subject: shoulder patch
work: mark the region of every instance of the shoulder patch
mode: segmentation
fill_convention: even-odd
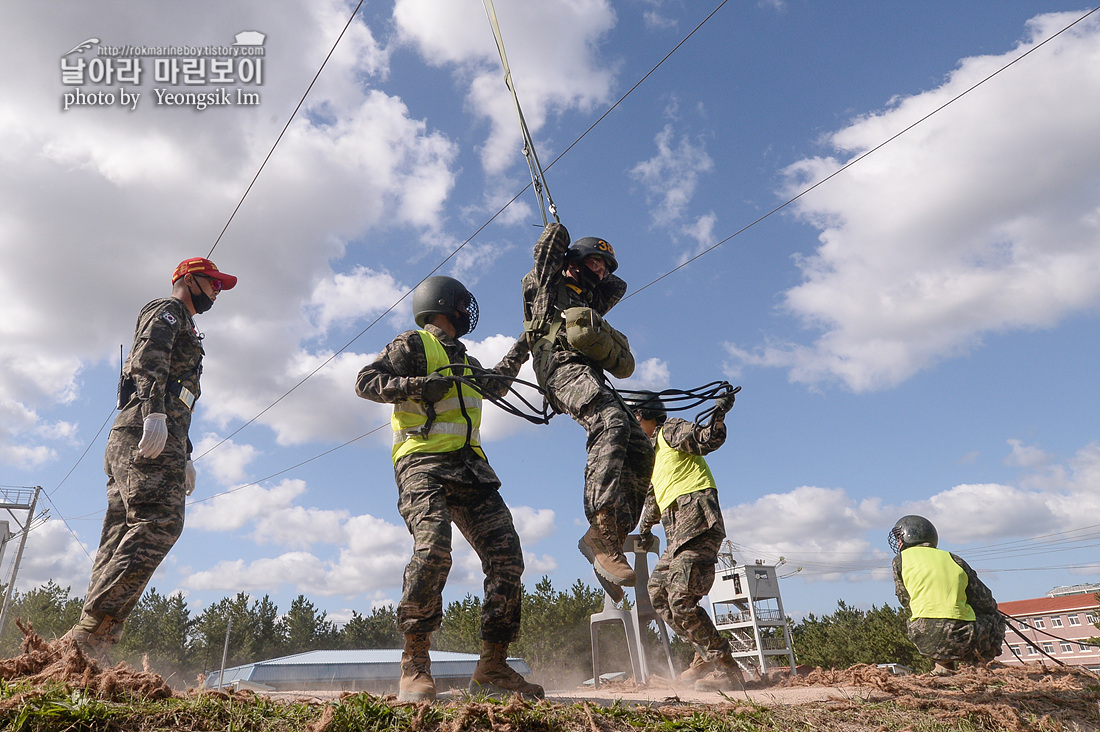
[[[164,312],[161,317],[168,323],[174,327],[177,323],[177,318],[170,312]]]

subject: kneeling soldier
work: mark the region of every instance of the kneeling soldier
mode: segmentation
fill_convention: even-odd
[[[965,561],[954,554],[937,548],[938,532],[929,520],[916,514],[900,518],[889,534],[889,545],[896,554],[892,564],[897,598],[910,615],[907,628],[908,636],[921,653],[935,661],[934,676],[953,673],[957,661],[975,665],[983,665],[995,659],[1001,652],[1006,626],[992,593]]]

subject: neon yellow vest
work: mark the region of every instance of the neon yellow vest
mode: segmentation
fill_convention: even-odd
[[[902,554],[902,581],[910,597],[910,612],[912,618],[942,618],[974,621],[976,617],[966,598],[968,579],[963,569],[954,561],[949,552],[929,547],[916,546],[905,549]]]
[[[395,464],[403,456],[414,453],[440,453],[456,451],[469,443],[483,459],[484,454],[480,447],[481,396],[468,387],[463,392],[461,384],[453,382],[451,387],[440,401],[434,404],[436,415],[427,436],[412,435],[427,422],[426,407],[420,402],[409,400],[395,404],[391,422],[393,433],[392,459]],[[437,338],[429,332],[420,329],[419,334],[424,346],[428,373],[447,365],[449,359],[443,346]],[[452,370],[446,369],[440,373],[451,376]]]
[[[716,483],[709,467],[704,458],[672,448],[657,428],[655,463],[651,481],[659,508],[663,511],[679,496],[709,488],[716,488]]]

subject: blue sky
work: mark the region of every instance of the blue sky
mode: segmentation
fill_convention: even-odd
[[[1089,12],[1074,3],[1005,1],[996,3],[729,2],[545,174],[561,218],[574,236],[599,235],[614,244],[631,293],[608,317],[630,340],[640,367],[627,388],[692,388],[720,378],[742,386],[726,446],[710,458],[739,560],[784,561],[783,601],[788,614],[829,613],[839,599],[863,606],[894,603],[885,534],[900,514],[923,513],[940,527],[941,545],[967,556],[1002,601],[1040,596],[1054,586],[1100,581],[1100,459],[1097,309],[1100,283],[1100,18],[1092,16],[1010,66],[1011,62]],[[482,228],[528,181],[515,116],[482,4],[477,0],[415,0],[365,4],[220,240],[218,236],[354,8],[342,2],[195,2],[166,8],[109,1],[90,6],[17,0],[3,4],[0,127],[0,304],[6,312],[0,342],[0,485],[43,485],[51,519],[30,533],[19,588],[54,580],[83,594],[104,508],[101,426],[111,415],[120,344],[129,347],[138,308],[167,292],[176,262],[206,253],[241,283],[198,320],[209,353],[192,433],[200,476],[182,538],[152,582],[160,592],[184,591],[194,610],[236,591],[271,595],[282,608],[303,592],[337,620],[397,598],[411,542],[396,510],[385,408],[354,397],[354,374],[412,320],[402,295],[468,240],[439,271],[463,279],[481,304],[481,321],[466,341],[483,362],[494,363],[521,329],[520,287],[542,219],[529,191]],[[718,5],[656,0],[496,1],[518,94],[544,166],[549,165]],[[485,443],[524,542],[528,585],[547,574],[558,588],[595,580],[575,544],[582,531],[583,431],[564,415],[539,428],[489,409]],[[88,37],[113,45],[227,45],[246,29],[266,34],[263,84],[230,84],[261,96],[259,105],[194,108],[158,105],[151,57],[136,108],[64,106],[61,56]],[[446,598],[480,592],[480,564],[460,541]],[[878,150],[733,238],[727,238],[1004,67],[998,74]],[[211,92],[210,83],[170,91]],[[695,262],[658,279],[723,240]]]

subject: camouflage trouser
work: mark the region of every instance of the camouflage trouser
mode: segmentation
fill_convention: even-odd
[[[170,435],[162,453],[156,459],[134,458],[133,453],[141,437],[141,429],[118,428],[111,431],[106,449],[105,470],[108,476],[107,505],[99,547],[94,563],[83,610],[84,614],[97,618],[109,616],[121,621],[126,619],[139,600],[148,582],[183,531],[185,513],[184,471],[186,459],[186,445]]]
[[[545,387],[550,401],[556,410],[567,413],[583,426],[587,437],[587,458],[585,474],[584,508],[586,517],[591,524],[598,512],[608,510],[615,516],[621,541],[638,524],[653,470],[654,454],[652,444],[636,419],[611,389],[605,385],[591,366],[570,362],[555,367],[546,378]]]
[[[726,534],[717,499],[717,490],[708,489],[681,496],[663,512],[662,523],[666,533],[667,547],[654,568],[648,584],[648,590],[654,609],[678,636],[690,642],[699,656],[707,661],[713,661],[730,651],[728,641],[720,635],[706,611],[699,604],[713,586],[718,551]]]
[[[408,475],[399,487],[398,509],[414,539],[413,555],[404,572],[402,599],[397,609],[398,625],[403,633],[428,634],[440,628],[443,615],[442,593],[452,564],[452,521],[480,557],[485,575],[480,637],[489,642],[510,643],[518,633],[521,614],[521,578],[524,568],[520,542],[509,511],[495,486],[466,481],[452,481],[443,475],[421,472]]]
[[[978,664],[992,661],[1001,653],[1005,631],[1005,620],[999,614],[977,614],[975,621],[933,618],[916,618],[909,621],[907,630],[909,638],[923,655],[937,661],[956,661],[972,664]]]

